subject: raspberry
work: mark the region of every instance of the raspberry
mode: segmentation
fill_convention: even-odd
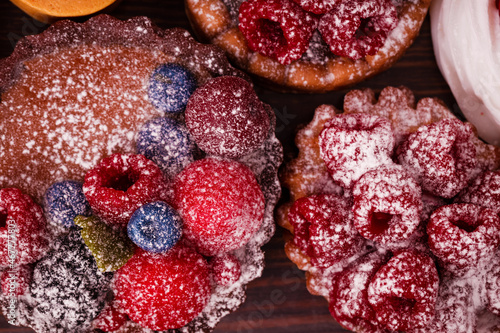
[[[367,172],[358,180],[353,189],[353,199],[354,225],[361,235],[366,238],[388,246],[392,245],[409,238],[419,225],[422,210],[421,191],[416,181],[407,174],[403,168],[397,165],[387,165]]]
[[[133,257],[121,268],[115,273],[115,296],[120,305],[130,318],[144,327],[154,330],[162,330],[179,328],[187,324],[201,312],[210,298],[211,291],[208,265],[204,258],[193,249],[182,244],[178,244],[165,254],[153,254],[139,249]]]
[[[195,91],[188,103],[185,114],[186,125],[190,133],[199,147],[208,154],[232,158],[238,158],[260,147],[268,135],[270,124],[268,112],[265,105],[261,102],[248,81],[234,76],[223,76],[211,80],[206,84]]]
[[[434,263],[430,257],[415,251],[404,251],[390,259],[387,263],[378,270],[371,282],[368,289],[368,300],[375,312],[378,321],[390,330],[403,331],[424,327],[430,323],[433,319],[439,284],[438,272]]]
[[[427,226],[428,242],[431,251],[452,271],[457,271],[477,266],[480,261],[488,259],[492,257],[497,246],[500,245],[500,219],[494,211],[483,207],[471,204],[453,204],[441,207],[432,214]]]
[[[496,315],[500,317],[500,266],[499,253],[497,252],[494,257],[490,266],[487,270],[485,276],[485,282],[484,287],[486,295],[486,305],[489,310]]]
[[[469,203],[479,205],[493,210],[498,214],[500,214],[500,171],[486,171],[473,180],[455,199],[455,202],[462,203]]]
[[[420,181],[423,190],[445,198],[451,198],[466,186],[477,162],[476,157],[476,149],[472,140],[474,135],[471,125],[462,123],[459,119],[445,119],[430,125],[420,127],[417,132],[413,133],[398,147],[397,156],[398,161]]]
[[[357,332],[385,332],[384,328],[377,322],[375,313],[368,303],[368,299],[367,292],[369,284],[372,278],[382,265],[388,260],[388,256],[377,252],[372,252],[360,258],[343,271],[334,277],[332,288],[330,294],[329,310],[337,322],[347,329]]]
[[[293,61],[300,59],[302,55],[307,49],[311,38],[318,24],[318,20],[316,16],[303,10],[300,6],[291,0],[249,0],[242,3],[239,9],[239,28],[246,40],[249,48],[253,51],[274,59],[285,66]]]
[[[115,154],[105,158],[93,169],[86,174],[83,187],[83,191],[94,213],[104,220],[103,221],[111,225],[122,227],[126,226],[133,212],[141,206],[147,203],[160,200],[166,201],[170,201],[169,185],[163,175],[160,169],[151,161],[141,155],[133,155]]]
[[[312,264],[319,267],[327,267],[336,263],[357,253],[363,242],[363,240],[354,227],[352,220],[352,214],[350,208],[350,203],[344,198],[331,194],[325,194],[321,195],[315,195],[298,199],[293,205],[289,213],[289,220],[294,229],[294,243],[306,253],[311,259]]]
[[[44,217],[42,208],[35,203],[28,195],[23,194],[20,190],[13,188],[0,189],[0,267],[5,267],[33,263],[42,257],[45,253],[48,247],[48,243],[46,229],[46,221]]]
[[[210,256],[227,252],[243,246],[260,227],[263,220],[265,203],[263,194],[251,170],[246,166],[236,161],[206,158],[192,163],[177,176],[175,183],[175,205],[184,221],[184,235],[202,254]]]
[[[26,294],[29,290],[29,285],[31,280],[32,272],[32,268],[28,265],[22,265],[20,266],[14,268],[16,269],[7,269],[2,272],[0,277],[1,283],[1,288],[3,295],[11,296],[12,295],[18,296]]]
[[[113,300],[105,305],[105,306],[94,320],[93,323],[93,327],[101,330],[105,332],[112,332],[118,330],[128,319],[127,315],[115,300]]]
[[[342,114],[336,116],[326,123],[319,137],[320,151],[321,157],[325,162],[328,170],[333,179],[346,188],[350,188],[356,180],[367,171],[385,164],[392,164],[391,156],[394,146],[394,138],[389,120],[375,116],[371,116],[366,114]]]
[[[397,10],[390,0],[367,0],[361,1],[347,0],[341,2],[332,10],[321,17],[318,28],[324,40],[330,47],[332,53],[339,56],[348,57],[354,60],[362,58],[368,55],[375,55],[384,44],[389,32],[395,28],[398,21]]]
[[[229,287],[238,281],[241,275],[241,268],[240,263],[236,257],[228,253],[222,255],[213,257],[210,262],[214,279],[217,284],[223,286]]]
[[[300,5],[303,9],[309,12],[311,12],[315,14],[324,14],[329,11],[333,9],[336,5],[342,1],[343,0],[292,0],[295,2]]]

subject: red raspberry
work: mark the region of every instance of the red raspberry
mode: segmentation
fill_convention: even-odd
[[[183,218],[184,226],[184,235],[203,255],[212,256],[234,250],[246,244],[251,237],[260,227],[263,220],[265,203],[263,194],[251,170],[243,164],[236,161],[206,158],[192,163],[177,176],[175,183],[175,205]]]
[[[0,277],[1,281],[1,289],[4,296],[8,296],[12,295],[17,296],[24,295],[29,289],[30,284],[32,276],[32,268],[28,265],[22,265],[11,269],[7,269],[2,272]]]
[[[388,246],[394,245],[409,238],[419,225],[422,210],[421,191],[416,181],[405,172],[403,168],[397,165],[387,165],[367,172],[358,180],[353,189],[353,199],[354,225],[361,235],[366,238]]]
[[[498,214],[500,214],[500,171],[486,171],[473,180],[456,198],[454,202],[470,203],[486,207],[493,210]]]
[[[241,275],[241,268],[239,260],[234,256],[227,253],[222,255],[213,257],[210,262],[214,279],[216,284],[227,287],[232,285],[238,281]]]
[[[141,155],[134,155],[114,154],[104,159],[93,169],[86,174],[83,189],[84,194],[94,213],[100,217],[108,224],[125,227],[134,211],[144,204],[156,201],[170,201],[171,194],[168,183],[161,171],[153,162]]]
[[[303,9],[309,12],[311,12],[315,14],[324,14],[329,11],[331,10],[339,3],[344,0],[292,0],[295,2],[300,5]]]
[[[390,330],[403,331],[424,327],[432,321],[438,292],[439,280],[437,269],[432,259],[428,256],[415,251],[404,251],[390,259],[388,263],[381,267],[374,276],[368,288],[368,300],[375,312],[378,321]]]
[[[249,0],[242,3],[239,9],[239,28],[247,41],[248,47],[253,51],[274,59],[284,65],[290,64],[293,61],[300,59],[302,55],[307,49],[311,38],[318,24],[318,20],[316,16],[303,10],[302,8],[291,0]]]
[[[243,79],[232,76],[223,76],[211,80],[206,84],[195,91],[191,96],[186,107],[185,116],[186,126],[199,147],[208,154],[233,158],[238,158],[260,147],[269,134],[270,123],[267,106],[261,102],[249,82]]]
[[[120,306],[116,300],[113,300],[105,305],[98,316],[94,319],[93,324],[94,328],[100,329],[105,332],[112,332],[118,330],[128,319],[127,315]]]
[[[369,305],[367,292],[370,281],[383,264],[387,262],[389,256],[376,252],[372,252],[360,258],[343,271],[334,277],[330,298],[329,309],[332,315],[339,324],[348,329],[357,332],[374,332],[383,333],[387,331],[377,322],[375,312]]]
[[[193,249],[182,244],[178,244],[165,254],[155,254],[140,250],[121,268],[115,273],[115,296],[120,305],[130,318],[144,327],[159,331],[183,327],[199,314],[203,310],[211,295],[209,271],[208,265],[204,258]]]
[[[7,267],[14,268],[19,265],[31,263],[35,262],[45,254],[48,247],[46,224],[42,208],[35,203],[28,195],[23,194],[20,190],[13,188],[0,189],[0,267]]]
[[[445,265],[449,269],[456,272],[473,267],[477,266],[481,260],[486,260],[492,257],[496,248],[500,245],[500,219],[494,211],[483,207],[471,204],[453,204],[441,207],[432,214],[427,227],[428,243],[431,250]]]
[[[466,186],[477,162],[476,157],[476,149],[472,139],[474,135],[471,125],[465,124],[457,119],[445,119],[430,125],[420,127],[418,131],[412,134],[398,147],[397,156],[399,162],[421,182],[422,189],[436,195],[446,198],[451,198]]]
[[[394,148],[394,137],[391,126],[388,120],[379,117],[366,114],[342,114],[335,117],[326,123],[319,137],[321,158],[325,161],[327,168],[333,179],[345,187],[350,188],[356,180],[360,177],[367,171],[385,164],[392,164],[391,156]]]
[[[308,255],[311,259],[312,264],[319,267],[329,267],[340,261],[357,253],[363,243],[363,238],[359,235],[352,222],[352,214],[348,200],[333,194],[325,194],[321,195],[315,195],[298,199],[293,205],[288,216],[291,223],[294,229],[294,243]]]
[[[318,28],[325,42],[329,44],[331,52],[337,55],[357,60],[368,55],[375,55],[384,44],[389,32],[396,27],[398,20],[397,10],[390,0],[365,0],[361,1],[351,0],[346,0],[341,2],[332,10],[321,17]]]

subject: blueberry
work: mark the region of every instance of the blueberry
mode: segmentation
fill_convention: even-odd
[[[195,147],[194,141],[191,138],[185,126],[175,120],[164,117],[156,118],[146,123],[141,129],[138,134],[137,141],[137,152],[143,155],[154,162],[164,173],[172,178],[194,160],[193,154]]]
[[[45,207],[50,221],[68,228],[74,226],[74,218],[78,215],[90,216],[91,212],[91,208],[84,195],[82,189],[82,183],[75,181],[61,181],[50,186],[47,190],[44,197]]]
[[[163,202],[159,201],[157,202],[149,203],[142,206],[134,212],[128,224],[127,230],[129,238],[139,247],[149,252],[158,253],[166,252],[174,246],[180,238],[182,233],[182,221],[180,215],[169,205]]]
[[[189,98],[196,88],[196,80],[192,73],[182,66],[172,63],[159,65],[153,72],[149,80],[148,95],[151,103],[158,109],[167,113],[177,113],[182,111],[185,107]]]

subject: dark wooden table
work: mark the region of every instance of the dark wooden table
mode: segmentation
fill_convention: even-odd
[[[300,333],[304,332],[319,333],[327,332],[331,333],[346,332],[333,320],[328,311],[328,304],[323,298],[311,295],[306,291],[304,273],[297,269],[286,257],[283,250],[284,242],[282,232],[279,227],[274,237],[265,247],[266,257],[266,267],[262,277],[248,285],[247,299],[240,309],[222,320],[215,331],[219,333],[225,332],[244,333],[254,332],[267,333]],[[454,99],[435,62],[430,33],[430,22],[427,18],[418,38],[402,59],[389,70],[354,87],[369,87],[379,91],[387,85],[397,86],[404,85],[412,89],[418,99],[429,96],[441,98],[452,110],[458,110]],[[256,89],[262,100],[274,107],[277,115],[277,135],[283,144],[285,151],[285,161],[291,160],[295,153],[293,140],[297,126],[311,120],[315,106],[327,103],[341,108],[344,95],[347,90],[321,94],[299,95],[282,94],[267,90],[257,85]],[[179,27],[190,29],[185,13],[182,0],[124,0],[113,12],[114,16],[124,19],[139,15],[149,16],[161,28]],[[8,56],[12,51],[17,40],[25,35],[38,33],[44,30],[46,26],[32,19],[9,2],[5,0],[0,2],[0,58]],[[9,326],[2,318],[0,322],[0,332],[32,332],[31,330]]]

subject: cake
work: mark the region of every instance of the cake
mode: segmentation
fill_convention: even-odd
[[[214,46],[199,44],[183,29],[159,29],[148,18],[138,17],[123,21],[101,14],[83,23],[59,21],[40,34],[21,39],[10,57],[0,60],[0,213],[1,309],[11,324],[32,327],[36,332],[149,332],[153,331],[210,332],[224,316],[232,312],[244,301],[246,284],[260,276],[265,261],[261,247],[274,233],[273,209],[281,192],[276,171],[282,160],[282,148],[274,133],[275,119],[272,109],[258,99],[247,76],[231,66],[223,53]]]
[[[203,40],[221,47],[235,64],[251,74],[270,87],[282,91],[319,93],[333,90],[357,83],[388,68],[401,57],[417,36],[430,4],[430,0],[393,1],[379,0],[358,1],[346,0],[275,0],[271,1],[253,0],[213,0],[207,1],[185,0],[186,12],[196,34]]]
[[[500,81],[498,69],[500,65],[498,45],[499,44],[500,24],[498,2],[485,0],[469,2],[439,0],[432,3],[431,12],[431,28],[433,44],[437,63],[453,94],[463,115],[474,124],[482,138],[491,144],[500,145],[500,104],[496,97]],[[474,34],[470,34],[471,29],[475,30]]]
[[[353,90],[345,94],[343,112],[330,105],[322,105],[316,109],[313,120],[297,133],[296,142],[299,152],[298,157],[286,164],[281,175],[282,184],[289,189],[290,201],[278,208],[277,221],[285,230],[285,253],[298,267],[306,272],[307,288],[311,294],[326,297],[332,317],[345,328],[355,332],[496,332],[500,327],[497,306],[498,285],[499,211],[497,189],[499,184],[500,148],[481,142],[472,124],[459,121],[440,99],[424,98],[416,102],[414,95],[407,87],[386,87],[377,96],[371,89]]]

